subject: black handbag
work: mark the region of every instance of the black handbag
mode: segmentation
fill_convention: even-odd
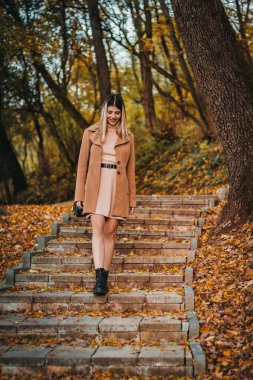
[[[79,201],[74,201],[73,206],[73,212],[76,217],[80,217],[84,216],[83,211],[83,209],[77,206],[77,202]],[[89,145],[89,152],[87,166],[87,172],[89,167],[90,152],[91,142]],[[83,207],[83,203],[81,200],[81,204]]]
[[[76,200],[73,204],[73,212],[76,217],[80,217],[83,216],[83,209],[77,206],[77,202]],[[83,207],[83,202],[81,202],[81,203]]]

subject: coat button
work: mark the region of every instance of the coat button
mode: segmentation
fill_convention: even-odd
[[[120,161],[117,161],[117,164],[120,164]]]
[[[120,174],[120,171],[117,171],[117,174]]]

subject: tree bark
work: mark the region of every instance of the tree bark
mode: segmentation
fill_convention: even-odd
[[[175,19],[184,44],[189,61],[201,94],[216,125],[224,152],[229,172],[229,190],[228,201],[222,211],[216,231],[221,231],[239,225],[252,218],[253,206],[253,84],[249,66],[237,41],[235,33],[227,17],[223,6],[220,0],[210,0],[206,2],[199,0],[184,1],[178,0],[172,0]]]
[[[97,71],[98,75],[98,80],[100,95],[100,103],[102,104],[104,100],[107,96],[111,94],[111,90],[110,75],[107,60],[106,54],[103,42],[103,36],[100,17],[99,15],[98,0],[87,0],[92,32],[94,48],[95,50]]]

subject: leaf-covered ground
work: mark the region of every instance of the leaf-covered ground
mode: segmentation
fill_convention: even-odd
[[[253,223],[244,225],[240,230],[233,231],[228,235],[223,235],[218,239],[211,240],[211,229],[215,224],[223,203],[221,204],[209,211],[201,238],[201,246],[197,253],[196,260],[194,264],[195,270],[194,286],[195,292],[195,306],[201,325],[201,333],[200,340],[207,355],[208,375],[202,378],[207,380],[216,379],[228,380],[249,379],[253,378],[252,359],[252,324],[253,316],[252,307],[253,263],[251,258],[253,250]],[[35,248],[38,236],[49,234],[52,222],[61,220],[60,214],[71,211],[71,203],[51,206],[23,205],[2,206],[1,209],[6,215],[1,214],[0,227],[1,263],[0,261],[1,279],[3,279],[6,269],[11,267],[15,264],[20,263],[24,252]],[[105,373],[103,378],[110,379]],[[77,377],[69,377],[69,379],[77,379]]]
[[[200,134],[196,127],[190,123],[182,124],[177,127],[177,138],[172,144],[159,142],[152,146],[147,143],[136,142],[137,149],[136,150],[137,154],[136,166],[137,190],[138,194],[187,194],[208,194],[215,193],[217,188],[226,186],[228,179],[228,172],[224,161],[223,150],[218,140],[211,142],[202,139]]]
[[[204,228],[204,232],[201,236],[201,247],[198,251],[194,265],[195,277],[194,281],[195,295],[195,310],[200,320],[201,326],[201,331],[200,341],[207,355],[208,370],[212,379],[228,380],[233,379],[253,379],[252,353],[253,343],[252,339],[253,323],[252,293],[253,283],[253,263],[252,259],[253,245],[253,223],[246,224],[239,229],[233,231],[228,235],[223,234],[219,239],[212,239],[211,234],[212,228],[215,224],[224,201],[220,205],[210,210]]]
[[[39,236],[51,234],[51,226],[54,221],[61,221],[61,215],[62,213],[71,211],[71,203],[66,203],[65,205],[61,204],[57,205],[16,205],[0,206],[1,211],[0,216],[0,281],[4,277],[6,269],[10,268],[15,264],[22,262],[23,253],[26,251],[36,249],[35,245]]]

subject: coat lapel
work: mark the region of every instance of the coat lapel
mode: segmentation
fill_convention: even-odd
[[[92,142],[92,143],[97,145],[102,146],[101,142],[100,141],[99,133],[100,131],[100,127],[99,123],[96,124],[88,128],[92,132],[89,137]],[[114,147],[115,147],[122,144],[126,143],[130,141],[130,138],[128,137],[124,139],[123,139],[119,136],[117,136],[117,139]]]

